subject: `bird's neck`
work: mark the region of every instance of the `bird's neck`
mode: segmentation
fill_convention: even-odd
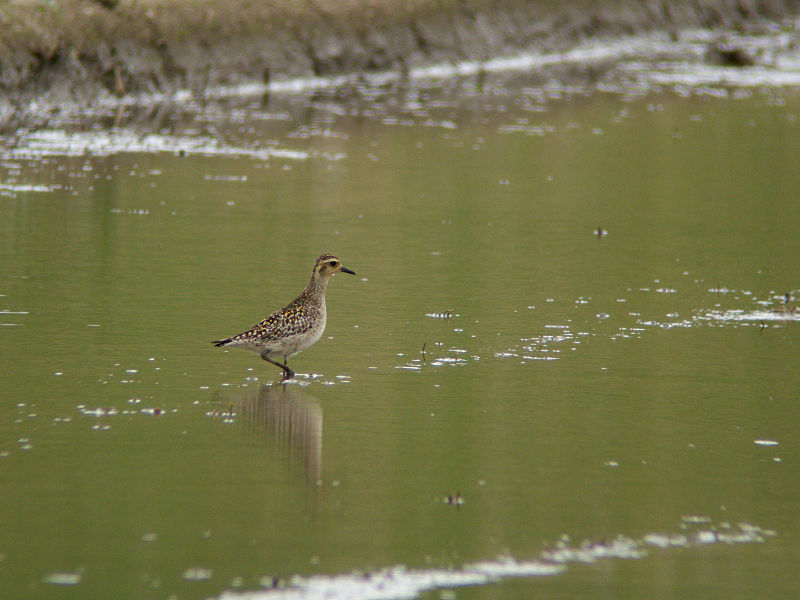
[[[303,293],[307,298],[315,300],[324,304],[325,294],[330,277],[319,277],[313,274]]]

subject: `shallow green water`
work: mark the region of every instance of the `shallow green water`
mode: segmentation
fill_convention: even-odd
[[[555,572],[466,587],[422,585],[421,597],[500,598],[797,597],[798,548],[800,332],[795,314],[777,312],[787,290],[799,295],[800,94],[793,91],[755,91],[740,98],[654,93],[643,97],[555,92],[523,87],[390,93],[359,101],[330,95],[282,97],[193,116],[169,111],[155,120],[123,119],[124,128],[65,135],[67,149],[34,152],[36,131],[6,141],[0,204],[0,585],[7,598],[205,598],[287,584],[293,576],[340,576],[401,565],[422,575],[504,558],[558,566]],[[208,341],[239,332],[290,300],[304,287],[317,254],[335,251],[359,276],[337,276],[328,289],[328,328],[320,343],[290,361],[301,376],[286,386],[277,385],[279,371],[248,352],[215,350]],[[170,141],[169,152],[155,152],[145,144],[151,131]],[[595,563],[562,551],[599,547]],[[107,139],[109,147],[83,147],[86,140]],[[209,142],[194,148],[180,145],[201,136]],[[300,578],[298,594],[314,597]],[[59,146],[52,136],[40,148]]]

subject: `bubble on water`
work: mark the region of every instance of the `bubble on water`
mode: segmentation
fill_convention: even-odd
[[[211,569],[200,567],[194,567],[185,570],[183,574],[183,578],[192,581],[199,581],[211,579],[213,573]]]
[[[75,585],[80,583],[82,579],[82,575],[79,573],[57,572],[46,575],[43,579],[45,583],[57,585]]]

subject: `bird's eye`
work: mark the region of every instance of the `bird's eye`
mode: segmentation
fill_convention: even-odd
[[[338,266],[338,262],[336,261],[330,261],[330,266],[335,268],[336,267]]]

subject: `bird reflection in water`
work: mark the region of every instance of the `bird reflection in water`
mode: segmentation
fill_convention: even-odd
[[[299,390],[293,385],[279,384],[244,390],[238,395],[238,400],[232,399],[231,407],[235,412],[239,421],[247,428],[275,445],[290,465],[301,459],[308,483],[315,486],[322,478],[322,432],[323,422],[322,409],[318,401],[308,394]],[[232,415],[223,411],[218,415],[224,418]]]

